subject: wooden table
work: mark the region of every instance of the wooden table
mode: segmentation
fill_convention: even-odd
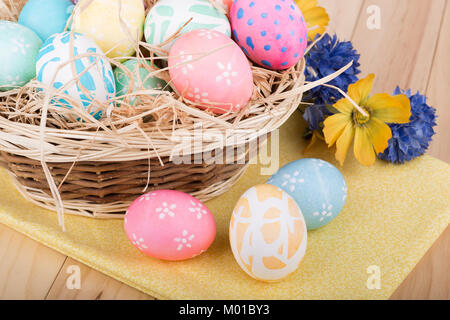
[[[448,141],[450,134],[450,53],[450,0],[319,0],[331,16],[330,32],[338,34],[340,39],[351,40],[361,54],[361,63],[364,76],[372,72],[376,73],[375,92],[391,92],[397,86],[419,90],[429,96],[429,102],[437,109],[439,114],[437,132],[428,153],[446,162],[450,162],[450,151]],[[153,298],[79,263],[20,234],[0,224],[0,299],[151,299]],[[394,294],[392,299],[450,299],[450,227],[445,232],[424,257]],[[68,268],[73,265],[80,266],[82,281],[80,290],[68,290],[66,286],[67,272]],[[380,30],[370,30],[367,23],[370,16],[379,9],[381,20]]]

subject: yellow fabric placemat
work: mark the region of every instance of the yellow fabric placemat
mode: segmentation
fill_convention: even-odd
[[[24,200],[12,186],[8,173],[0,169],[0,222],[9,226],[48,246],[155,297],[171,299],[385,299],[391,295],[450,222],[450,169],[448,164],[427,156],[422,157],[402,166],[389,164],[379,161],[371,168],[361,167],[349,153],[349,159],[341,170],[348,184],[348,199],[343,211],[333,222],[321,229],[308,233],[308,245],[305,257],[298,270],[279,283],[263,283],[252,279],[243,272],[233,258],[228,241],[228,223],[235,203],[242,193],[253,185],[265,182],[268,177],[261,176],[259,167],[253,164],[233,189],[222,196],[206,203],[215,216],[217,224],[217,237],[211,248],[204,254],[192,260],[181,262],[164,262],[147,257],[134,248],[124,234],[122,220],[97,220],[66,215],[67,232],[63,233],[58,225],[55,213],[40,208]],[[280,130],[280,156],[282,164],[301,158],[305,142],[301,137],[304,126],[299,114],[295,114]],[[372,265],[379,266],[381,273],[380,290],[367,288],[368,277],[367,268]],[[325,159],[335,164],[332,153],[319,143],[306,156]]]

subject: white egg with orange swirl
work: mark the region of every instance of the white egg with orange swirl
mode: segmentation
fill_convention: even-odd
[[[276,281],[286,277],[297,269],[306,252],[307,238],[306,224],[300,209],[292,197],[282,190],[272,185],[265,184],[252,187],[243,194],[236,205],[231,218],[229,232],[230,242],[234,257],[242,269],[253,278],[264,281]]]

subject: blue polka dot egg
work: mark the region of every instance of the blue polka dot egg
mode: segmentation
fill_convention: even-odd
[[[60,91],[59,93],[68,97],[68,99],[58,99],[57,103],[72,109],[75,104],[82,106],[92,115],[99,120],[102,116],[104,103],[115,97],[115,80],[111,65],[100,48],[96,44],[93,40],[81,34],[68,32],[63,32],[52,36],[46,40],[41,49],[37,58],[36,68],[37,80],[48,86],[52,86]]]
[[[230,11],[230,17],[233,35],[235,39],[242,49],[252,61],[259,65],[272,70],[282,70],[287,69],[297,64],[299,60],[303,58],[307,45],[307,27],[303,16],[299,8],[293,0],[275,0],[271,1],[243,0],[235,0]]]
[[[324,226],[330,222],[340,213],[344,206],[347,195],[347,187],[344,178],[338,169],[328,162],[318,159],[302,159],[290,163],[282,168],[268,180],[268,184],[274,185],[282,189],[292,196],[299,206],[304,216],[308,230],[313,230]]]

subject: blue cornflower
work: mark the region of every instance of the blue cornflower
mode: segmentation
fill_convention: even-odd
[[[426,97],[418,92],[414,95],[411,94],[411,90],[404,91],[397,87],[393,95],[404,94],[410,99],[411,107],[411,113],[410,122],[405,124],[388,124],[392,132],[392,137],[389,141],[388,148],[382,153],[378,155],[378,158],[395,163],[403,163],[411,160],[425,153],[430,143],[435,132],[433,128],[436,124],[436,109],[426,104]]]
[[[329,84],[338,87],[347,93],[348,85],[358,80],[357,76],[360,72],[359,67],[359,60],[360,56],[354,48],[350,41],[339,41],[335,34],[332,38],[329,34],[325,34],[322,39],[318,41],[305,57],[306,61],[305,77],[307,81],[315,81],[331,74],[337,71],[353,60],[353,65],[338,77],[329,82]],[[318,130],[325,117],[332,114],[327,108],[327,105],[333,105],[342,97],[338,91],[332,88],[323,86],[319,86],[309,91],[305,97],[306,101],[314,103],[314,105],[307,107],[304,114],[304,118],[307,122],[311,130]]]

